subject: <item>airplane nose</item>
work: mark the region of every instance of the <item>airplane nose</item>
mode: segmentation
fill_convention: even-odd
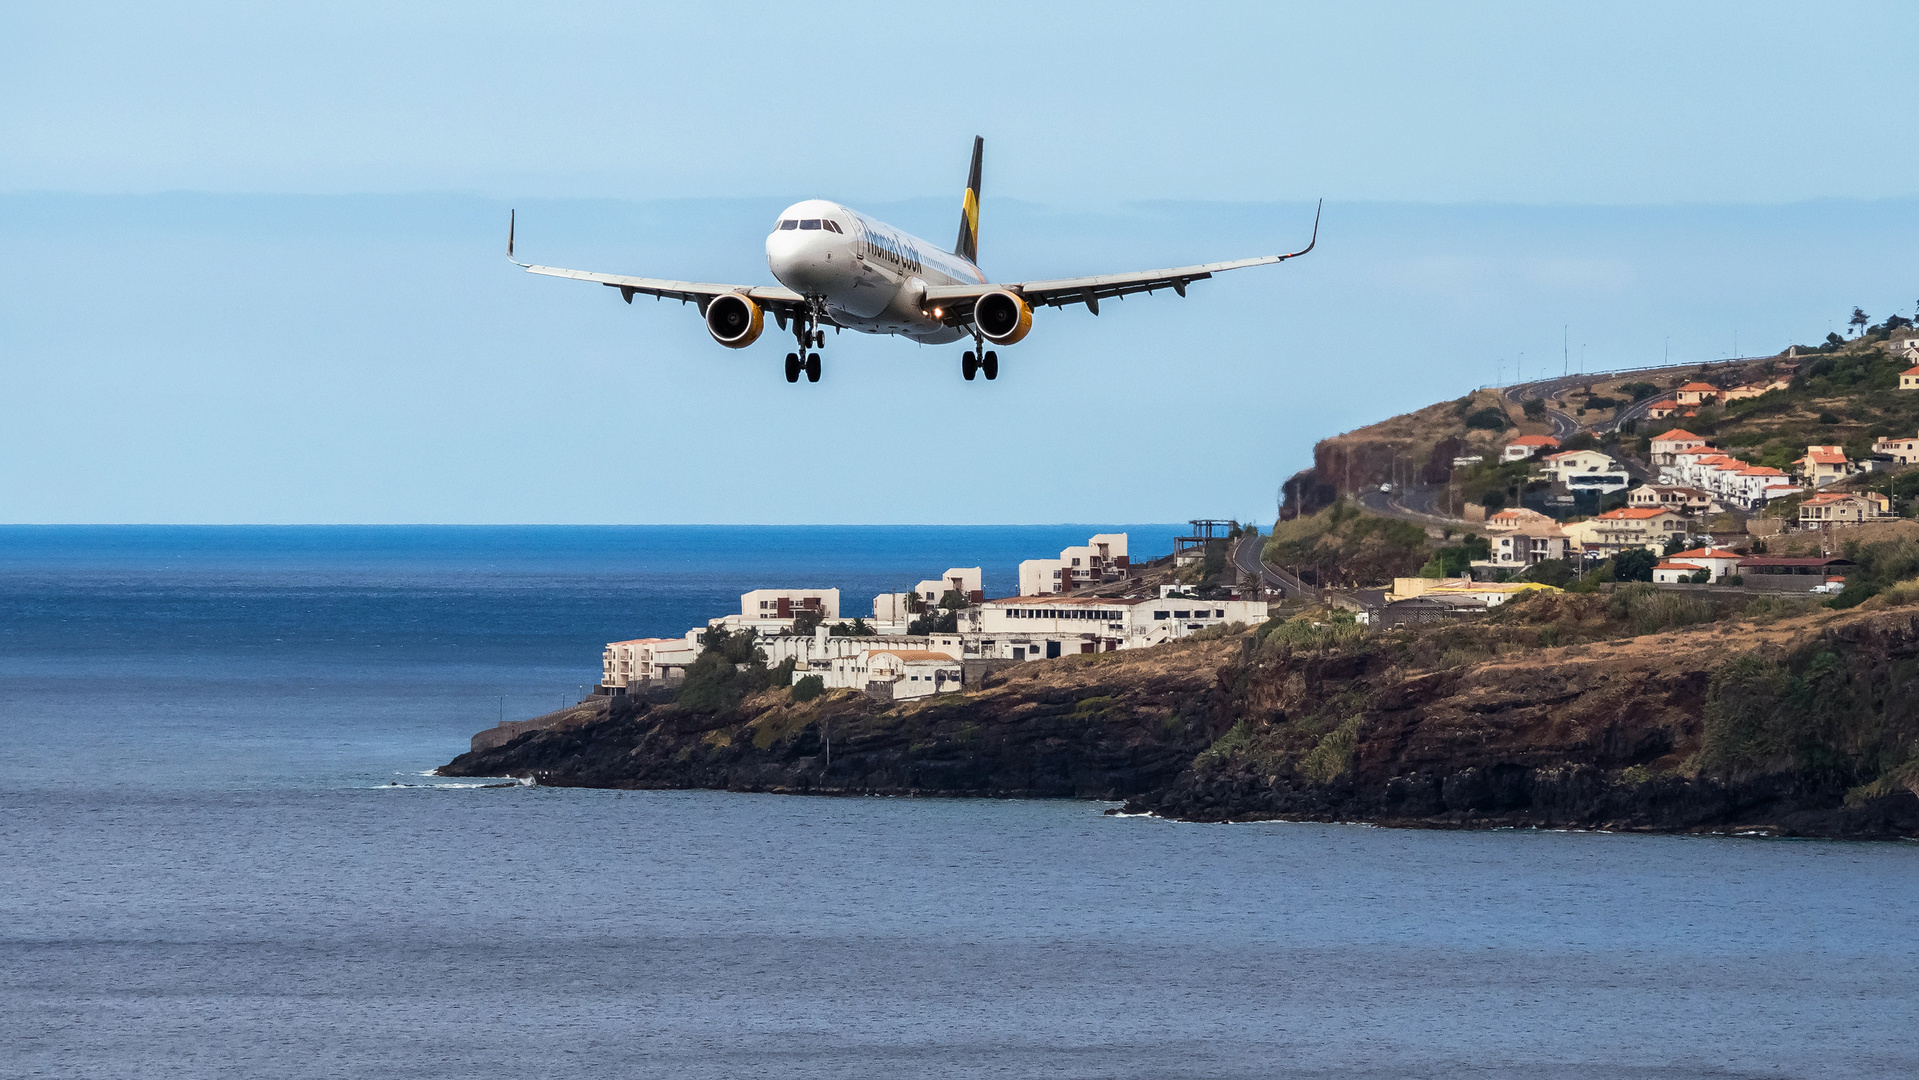
[[[775,278],[788,287],[809,294],[821,293],[828,285],[833,267],[827,239],[833,235],[822,230],[777,230],[769,235],[766,246],[768,265]]]

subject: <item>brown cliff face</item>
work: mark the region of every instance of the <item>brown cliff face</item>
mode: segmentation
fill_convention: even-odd
[[[1864,838],[1919,835],[1919,617],[1911,608],[1838,616],[1825,612],[1766,624],[1717,622],[1670,632],[1562,647],[1509,650],[1486,662],[1419,661],[1434,643],[1372,638],[1326,650],[1302,650],[1253,636],[1026,664],[982,692],[893,705],[842,692],[801,704],[775,689],[720,715],[641,705],[575,728],[524,734],[506,745],[463,755],[441,770],[445,775],[531,777],[544,784],[636,788],[708,788],[767,792],[1126,799],[1125,809],[1199,821],[1278,819],[1369,822],[1416,827],[1522,827],[1732,832]]]
[[[1910,702],[1919,697],[1919,618],[1908,612],[1861,617],[1809,616],[1768,628],[1716,626],[1532,653],[1448,670],[1405,672],[1385,650],[1362,656],[1301,655],[1255,660],[1243,674],[1241,723],[1168,787],[1130,801],[1125,809],[1196,820],[1296,819],[1436,827],[1536,827],[1661,831],[1747,831],[1766,834],[1856,837],[1919,836],[1919,784],[1874,781],[1907,755],[1919,762],[1919,718]],[[1750,700],[1739,693],[1741,664],[1750,664],[1777,700]]]

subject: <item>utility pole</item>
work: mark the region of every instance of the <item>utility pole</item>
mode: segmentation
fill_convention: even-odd
[[[1562,328],[1562,377],[1566,376],[1569,363],[1569,324],[1565,324]]]

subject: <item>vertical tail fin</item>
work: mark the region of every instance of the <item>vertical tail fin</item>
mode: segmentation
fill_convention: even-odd
[[[983,138],[976,135],[966,189],[963,199],[962,219],[954,253],[971,262],[977,262],[979,204],[983,149]]]

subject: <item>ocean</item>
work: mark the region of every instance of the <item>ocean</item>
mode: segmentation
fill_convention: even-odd
[[[1295,824],[1204,826],[1109,816],[1098,803],[814,798],[481,786],[431,776],[479,728],[572,701],[595,680],[603,641],[679,632],[760,585],[839,586],[845,615],[951,565],[984,565],[988,594],[1010,592],[1014,564],[1112,528],[1130,531],[1135,552],[1169,550],[1174,525],[1002,528],[365,528],[3,527],[0,540],[0,1077],[406,1076],[1722,1077],[1919,1076],[1919,845],[1496,831],[1456,833]]]

